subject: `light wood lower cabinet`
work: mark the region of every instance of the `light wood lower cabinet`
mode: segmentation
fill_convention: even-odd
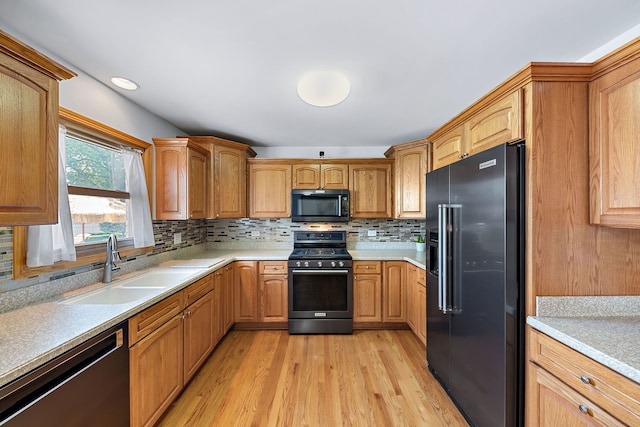
[[[157,421],[208,357],[220,337],[218,330],[224,325],[219,316],[224,312],[224,299],[220,299],[219,290],[215,286],[213,273],[173,295],[141,312],[129,319],[130,373],[131,426],[151,426]]]
[[[422,342],[426,344],[426,273],[425,269],[420,268],[410,263],[407,263],[406,271],[407,295],[407,323],[416,335]]]
[[[258,262],[254,261],[239,261],[235,263],[235,320],[237,323],[258,322],[258,286],[257,282],[258,276]]]
[[[260,276],[258,281],[259,285],[260,317],[260,322],[286,322],[288,319],[288,284],[287,265],[287,261],[266,261],[259,263]]]
[[[382,285],[381,262],[377,261],[353,261],[353,268],[354,275],[353,280],[353,299],[354,309],[353,316],[354,322],[382,322]]]
[[[527,426],[605,426],[640,425],[640,385],[546,335],[528,327],[528,348],[530,361],[527,367],[527,401],[526,410]]]
[[[406,261],[385,261],[383,264],[383,270],[384,274],[383,278],[382,313],[384,322],[406,322],[407,290],[405,268],[406,270]]]

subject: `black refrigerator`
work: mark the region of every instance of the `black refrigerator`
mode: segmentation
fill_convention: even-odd
[[[427,296],[427,358],[429,369],[440,382],[470,424],[478,427],[523,426],[524,384],[524,238],[525,233],[524,178],[524,143],[503,144],[427,174],[426,187],[428,247]]]

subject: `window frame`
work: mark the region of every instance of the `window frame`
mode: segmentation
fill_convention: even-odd
[[[107,141],[111,144],[136,149],[142,151],[142,157],[150,204],[152,204],[152,179],[153,145],[89,118],[59,106],[59,122],[75,133],[100,140]],[[31,267],[26,266],[27,240],[27,226],[15,226],[13,230],[13,279],[24,278],[69,269],[74,267],[104,262],[106,249],[102,243],[91,245],[76,246],[77,252],[75,261],[60,261],[51,266]],[[119,252],[124,257],[137,255],[151,251],[154,247],[134,248],[132,240],[119,242]]]

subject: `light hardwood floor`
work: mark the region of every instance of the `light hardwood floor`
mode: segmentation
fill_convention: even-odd
[[[467,426],[465,420],[427,369],[424,350],[410,330],[380,330],[356,331],[351,335],[289,335],[287,331],[272,331],[231,331],[219,345],[203,367],[160,421],[160,426],[311,426],[315,427],[352,426]]]

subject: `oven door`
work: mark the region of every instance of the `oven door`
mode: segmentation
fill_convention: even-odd
[[[323,270],[319,269],[289,269],[288,314],[290,319],[351,319],[353,315],[353,286],[352,273],[350,269]]]

